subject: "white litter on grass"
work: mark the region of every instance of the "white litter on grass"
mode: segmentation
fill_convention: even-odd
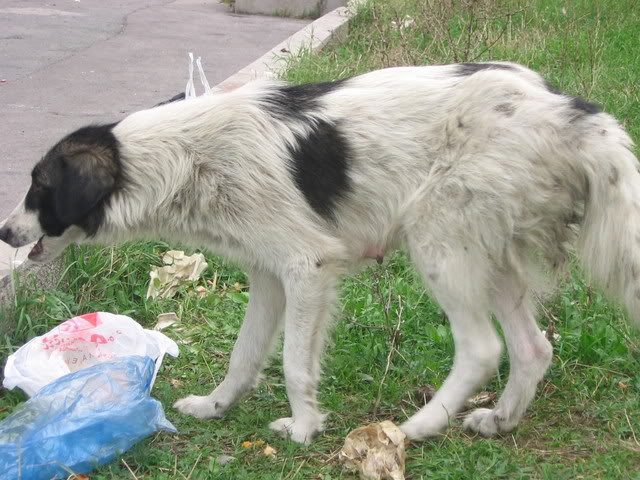
[[[415,19],[408,15],[407,14],[401,22],[392,21],[391,24],[394,28],[398,28],[399,30],[403,30],[407,29],[411,27],[415,24]]]
[[[154,266],[150,272],[150,282],[147,293],[147,298],[169,298],[174,296],[180,286],[188,282],[193,282],[198,280],[203,272],[209,267],[203,255],[200,252],[190,256],[181,251],[172,250],[165,253],[163,260],[164,266],[160,267]]]
[[[406,459],[405,444],[406,435],[391,421],[383,421],[355,429],[346,436],[344,445],[339,454],[339,458],[347,468],[358,470],[361,480],[404,480],[405,463]]]
[[[162,313],[157,316],[157,322],[153,330],[159,331],[163,331],[162,330],[171,326],[179,322],[179,319],[176,313],[172,312],[167,313]]]
[[[156,364],[152,385],[166,353],[177,358],[179,352],[177,344],[171,339],[159,332],[145,329],[130,317],[106,312],[93,312],[72,318],[62,323],[44,335],[35,337],[8,357],[4,372],[3,386],[10,390],[17,387],[23,390],[28,396],[32,396],[41,388],[59,378],[70,373],[121,357],[135,355],[150,357]]]
[[[560,334],[556,333],[554,333],[553,332],[552,337],[554,341],[558,341],[561,337]],[[542,334],[546,337],[544,338],[548,338],[547,332],[546,330],[542,330]]]
[[[216,463],[220,464],[218,465],[223,465],[227,464],[236,460],[236,457],[231,456],[227,455],[221,455],[216,458]]]

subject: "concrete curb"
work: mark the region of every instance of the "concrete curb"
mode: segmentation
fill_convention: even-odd
[[[233,4],[233,9],[235,13],[240,13],[287,16],[297,18],[317,18],[337,8],[346,4],[346,0],[236,0]]]
[[[344,39],[348,32],[348,22],[355,14],[359,6],[368,0],[351,0],[346,7],[339,7],[314,21],[279,44],[255,61],[240,70],[216,86],[220,89],[229,91],[255,79],[276,77],[287,65],[290,58],[294,57],[306,49],[316,52],[330,44]],[[48,264],[40,266],[35,265],[28,260],[27,256],[33,244],[16,250],[0,241],[0,306],[8,303],[14,297],[13,275],[34,275],[36,285],[41,288],[50,288],[57,284],[64,270],[63,256]],[[4,224],[5,219],[0,224]]]
[[[217,86],[225,90],[230,90],[238,87],[250,81],[260,78],[274,78],[287,66],[289,60],[306,49],[316,52],[330,44],[345,39],[348,32],[348,21],[352,18],[361,2],[351,2],[347,7],[339,7],[314,21],[282,42],[258,59],[237,72],[223,81]]]

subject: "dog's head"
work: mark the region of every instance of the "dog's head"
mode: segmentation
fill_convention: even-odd
[[[95,234],[103,220],[105,208],[118,183],[120,172],[119,149],[117,140],[112,131],[114,125],[84,127],[64,138],[53,147],[33,168],[31,185],[24,199],[9,217],[0,231],[0,239],[16,248],[38,241],[29,254],[30,259],[37,262],[46,262],[56,257],[71,243],[80,241]]]

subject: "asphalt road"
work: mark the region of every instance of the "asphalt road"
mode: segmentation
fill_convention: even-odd
[[[81,0],[0,0],[0,222],[11,212],[28,187],[30,170],[48,148],[68,132],[89,123],[120,120],[128,113],[151,106],[183,90],[187,80],[188,52],[201,56],[209,84],[215,85],[259,57],[282,40],[306,25],[307,21],[276,17],[236,15],[216,0]],[[198,93],[200,84],[196,74],[195,82]]]

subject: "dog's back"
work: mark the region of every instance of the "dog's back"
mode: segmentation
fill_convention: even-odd
[[[314,230],[316,225],[343,243],[349,257],[358,258],[371,247],[385,251],[405,242],[406,224],[416,223],[417,216],[449,208],[453,213],[435,215],[430,223],[447,225],[462,216],[483,220],[472,222],[468,237],[482,242],[494,258],[500,258],[510,243],[519,249],[540,248],[554,266],[566,259],[565,245],[581,218],[580,204],[587,200],[588,172],[595,168],[576,152],[602,148],[603,142],[625,150],[631,142],[614,120],[589,103],[553,91],[538,74],[514,63],[487,63],[387,69],[336,82],[291,87],[277,82],[256,82],[229,93],[179,102],[132,115],[114,128],[126,155],[137,158],[136,168],[158,169],[158,180],[151,196],[159,201],[184,197],[185,188],[195,198],[185,202],[170,201],[165,207],[187,204],[192,211],[209,209],[210,191],[225,183],[238,211],[255,212],[255,201],[260,197],[260,216],[271,219],[274,211]],[[169,160],[171,168],[151,162],[142,168],[140,158]],[[203,203],[194,210],[192,202]],[[218,202],[214,208],[225,210]]]

